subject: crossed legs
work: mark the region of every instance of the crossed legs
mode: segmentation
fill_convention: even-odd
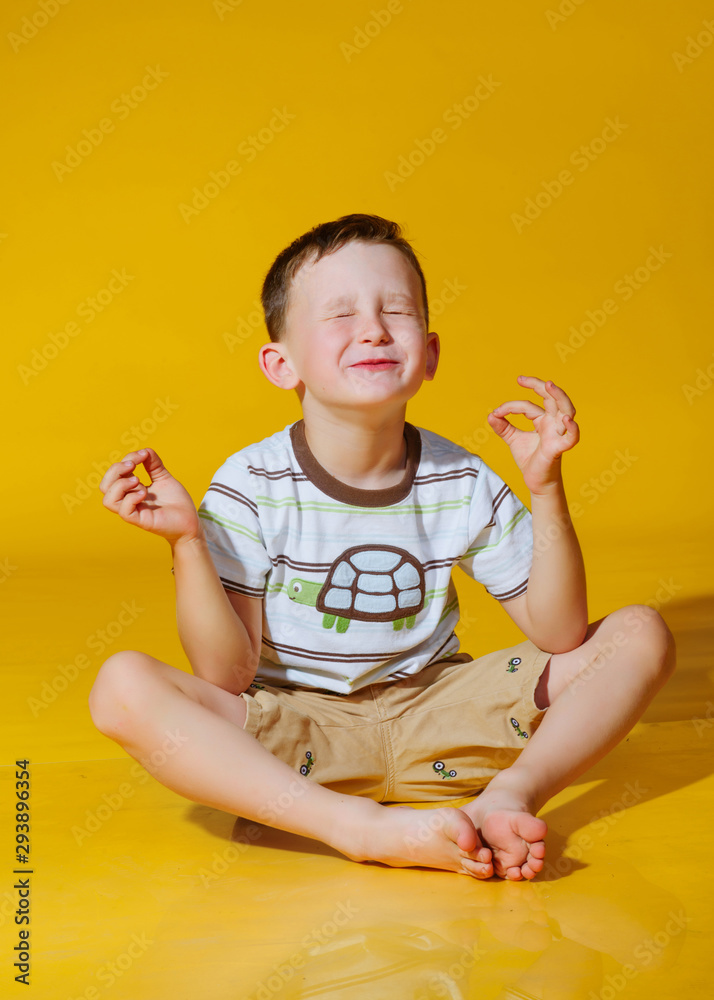
[[[101,667],[88,701],[92,720],[99,730],[117,742],[163,784],[193,801],[325,842],[356,861],[374,860],[395,866],[421,866],[443,868],[485,879],[493,874],[512,879],[533,878],[544,865],[546,823],[535,816],[545,802],[595,763],[625,736],[675,668],[674,640],[660,615],[645,606],[631,604],[590,625],[584,643],[572,652],[552,655],[536,690],[536,704],[549,710],[514,764],[497,775],[477,799],[460,809],[448,806],[427,810],[385,807],[367,798],[337,793],[298,773],[270,753],[243,728],[246,712],[244,699],[138,651],[128,650],[113,654]],[[151,760],[168,738],[173,752],[160,754],[160,765]]]

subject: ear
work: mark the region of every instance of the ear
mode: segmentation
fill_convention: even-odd
[[[440,352],[440,344],[439,335],[435,332],[431,332],[427,334],[426,349],[427,355],[426,359],[425,380],[433,380],[437,369]]]
[[[259,353],[259,365],[266,378],[277,387],[288,390],[296,388],[300,383],[300,379],[293,372],[285,345],[281,343],[272,341],[261,346]]]

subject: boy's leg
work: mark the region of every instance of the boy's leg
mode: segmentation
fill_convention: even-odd
[[[395,866],[422,866],[448,869],[487,879],[493,874],[490,850],[483,845],[471,820],[460,809],[449,807],[425,812],[408,808],[387,808],[368,798],[337,793],[300,774],[271,753],[243,728],[246,712],[244,699],[143,653],[129,650],[113,654],[101,667],[88,701],[93,723],[143,765],[160,782],[188,799],[284,830],[323,841],[354,860],[374,860]],[[159,750],[161,765],[151,763]],[[168,743],[171,753],[160,752]]]
[[[546,824],[535,816],[545,803],[609,752],[628,733],[676,667],[674,638],[659,613],[644,605],[628,605],[589,625],[584,643],[570,652],[552,655],[535,691],[536,706],[548,709],[515,763],[495,776],[477,799],[463,807],[494,853],[494,873],[510,879],[533,878],[544,865]]]

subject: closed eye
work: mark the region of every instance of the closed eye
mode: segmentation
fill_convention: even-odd
[[[402,310],[383,310],[384,314],[407,315],[414,315],[413,313]],[[351,313],[349,314],[339,314],[331,318],[347,318],[355,314]]]

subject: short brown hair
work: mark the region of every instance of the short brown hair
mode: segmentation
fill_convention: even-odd
[[[414,250],[403,236],[400,225],[376,215],[360,214],[349,214],[331,222],[319,224],[295,240],[276,257],[264,280],[261,295],[266,324],[271,341],[276,342],[281,340],[284,334],[290,287],[299,268],[305,264],[319,261],[323,256],[335,251],[351,241],[358,240],[392,245],[404,255],[418,274],[421,284],[427,332],[429,328],[429,314],[425,277]]]

